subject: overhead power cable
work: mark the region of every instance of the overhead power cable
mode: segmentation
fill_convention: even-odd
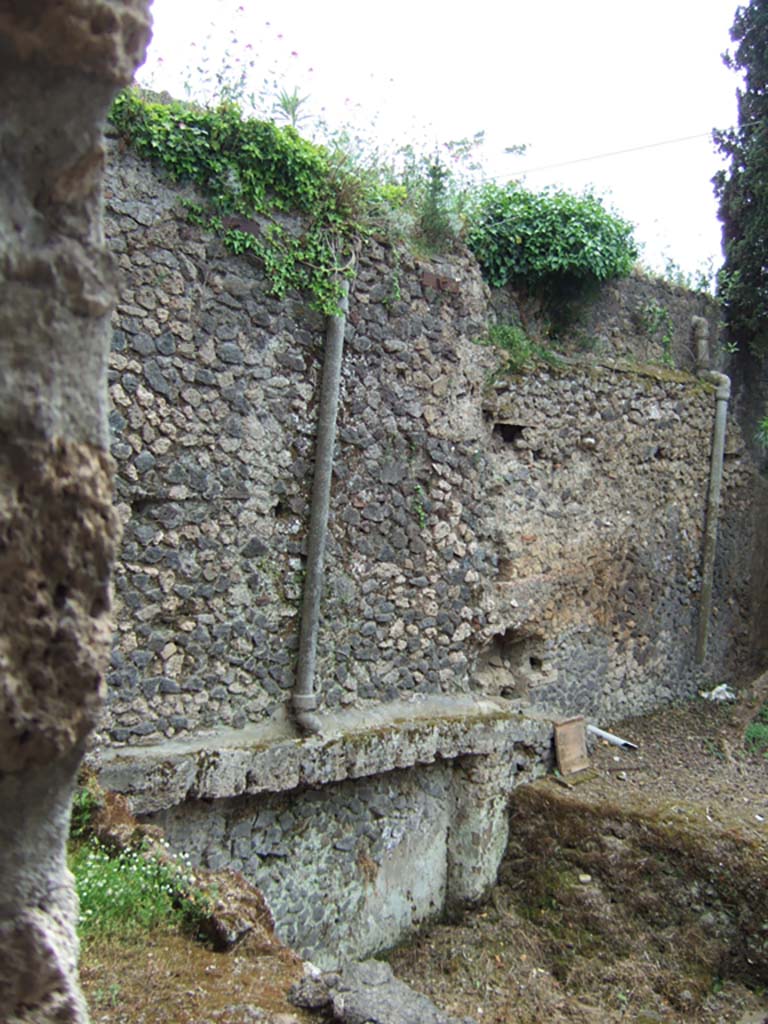
[[[710,131],[631,147],[624,149],[572,159],[551,164],[525,168],[515,172],[520,175],[540,172],[559,168],[623,155],[686,142],[704,138],[711,138],[713,130]],[[750,127],[761,122],[755,121],[746,125],[739,128]]]
[[[685,142],[707,137],[711,137],[711,132],[706,132],[674,139],[666,140],[599,154],[571,159],[557,163],[522,169],[517,174],[532,173],[555,169],[563,167],[622,155]]]

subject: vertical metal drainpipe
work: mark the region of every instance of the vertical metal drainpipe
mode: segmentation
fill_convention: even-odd
[[[349,283],[344,281],[339,314],[328,318],[319,403],[314,476],[307,550],[307,562],[303,595],[296,681],[292,697],[292,703],[295,721],[305,733],[319,733],[322,723],[316,714],[317,700],[314,686],[317,640],[323,579],[323,565],[328,523],[331,479],[345,327],[348,307]]]
[[[716,385],[716,401],[713,431],[702,562],[702,576],[695,658],[697,664],[702,665],[705,659],[711,613],[714,569],[723,467],[728,404],[731,388],[731,382],[728,376],[708,369],[709,360],[708,343],[708,323],[703,317],[693,317],[693,333],[696,344],[697,370],[700,376]]]

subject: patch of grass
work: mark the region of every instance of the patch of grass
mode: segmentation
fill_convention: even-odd
[[[751,723],[747,726],[744,736],[744,744],[748,752],[762,754],[768,758],[768,701],[759,710]]]
[[[163,927],[196,930],[210,911],[211,896],[203,891],[185,857],[161,857],[148,850],[130,848],[114,854],[96,839],[74,845],[70,852],[70,867],[73,873],[80,906],[78,929],[80,935],[85,941],[117,937],[128,938]]]

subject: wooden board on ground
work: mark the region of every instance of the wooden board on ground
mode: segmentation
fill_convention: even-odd
[[[583,716],[574,717],[554,724],[556,758],[559,771],[564,777],[583,770],[588,766],[588,758],[586,746],[586,735],[585,720]]]

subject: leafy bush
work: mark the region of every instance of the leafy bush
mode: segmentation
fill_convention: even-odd
[[[193,872],[183,858],[160,858],[154,853],[137,849],[124,850],[114,855],[95,839],[87,843],[74,846],[70,853],[70,867],[74,875],[80,906],[78,930],[82,938],[109,937],[128,937],[163,926],[170,927],[190,926],[194,929],[208,912],[210,898],[199,888]]]
[[[578,195],[552,190],[532,192],[513,182],[503,186],[487,183],[477,194],[467,234],[468,245],[477,258],[489,283],[497,287],[513,284],[544,292],[558,286],[575,282],[586,284],[628,274],[637,258],[637,249],[632,237],[632,226],[606,210],[600,199],[590,193]]]

